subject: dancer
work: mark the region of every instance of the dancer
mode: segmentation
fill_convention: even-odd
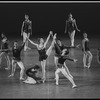
[[[32,35],[32,21],[29,20],[29,16],[27,15],[25,15],[25,22],[24,20],[22,25],[21,32],[21,36],[23,36],[23,42],[25,42],[27,38],[31,37],[29,36]],[[25,52],[26,50],[31,48],[28,47],[28,40],[25,44],[24,49]]]
[[[68,47],[61,43],[63,42],[59,39],[56,39],[55,44],[55,49],[54,62],[56,66],[57,69],[57,67],[58,59],[61,54],[62,50],[66,48],[66,49],[70,50],[69,49],[75,48],[79,48],[80,45],[79,45],[72,47]]]
[[[100,65],[100,48],[98,48],[97,56],[97,60]]]
[[[72,14],[69,14],[69,16],[68,20],[66,20],[65,33],[66,35],[67,31],[71,40],[71,46],[74,46],[74,40],[75,32],[76,30],[80,32],[80,31],[77,26],[76,21],[72,16]]]
[[[39,44],[37,44],[33,42],[29,39],[28,39],[30,42],[31,43],[37,47],[39,55],[39,61],[41,62],[42,70],[43,77],[42,80],[43,78],[43,83],[44,83],[46,79],[45,75],[45,71],[46,61],[47,57],[49,57],[52,51],[53,46],[54,48],[54,44],[56,37],[56,33],[53,37],[53,40],[50,46],[47,50],[45,50],[50,37],[53,33],[51,30],[45,42],[44,43],[44,39],[42,38],[39,39]]]
[[[12,71],[10,76],[9,74],[9,77],[13,77],[15,73],[17,63],[18,65],[19,66],[21,70],[20,71],[20,80],[24,80],[24,72],[25,68],[22,61],[21,62],[21,57],[20,56],[21,52],[24,47],[25,43],[26,43],[27,39],[26,40],[21,46],[18,46],[18,42],[16,41],[14,41],[14,44],[12,50],[11,50],[13,54],[12,61]]]
[[[35,66],[27,69],[26,72],[27,77],[28,76],[26,80],[22,82],[24,82],[29,84],[33,84],[40,83],[42,82],[42,79],[39,77],[37,77],[38,71],[39,73],[40,66],[36,65]]]
[[[78,60],[76,59],[71,59],[70,57],[66,56],[68,54],[68,50],[67,49],[63,49],[63,50],[60,57],[59,56],[58,63],[57,67],[58,65],[58,67],[55,72],[56,85],[60,84],[58,83],[59,81],[59,73],[62,72],[62,73],[65,77],[69,79],[69,80],[72,84],[73,85],[72,88],[73,88],[77,87],[73,79],[73,77],[70,73],[66,65],[65,61],[68,60],[76,62]],[[66,69],[67,69],[67,70],[66,71]]]
[[[91,52],[90,53],[89,44],[89,39],[87,37],[87,33],[83,33],[84,40],[83,38],[82,43],[82,47],[83,45],[82,50],[84,55],[83,56],[83,66],[86,67],[90,68],[93,56]],[[88,64],[86,66],[87,55],[89,57],[88,60]]]
[[[1,66],[1,62],[4,55],[5,55],[5,56],[7,63],[7,68],[4,69],[9,70],[10,68],[10,60],[9,56],[8,51],[10,47],[10,46],[9,42],[7,38],[4,34],[3,32],[1,35],[2,40],[1,41],[1,49],[0,60],[0,64]]]

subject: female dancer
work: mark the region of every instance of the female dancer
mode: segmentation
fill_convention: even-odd
[[[62,41],[60,39],[56,39],[55,43],[54,47],[55,45],[55,51],[54,62],[57,68],[58,59],[61,54],[62,50],[66,48],[66,49],[70,50],[68,49],[75,48],[79,48],[79,45],[72,47],[68,47],[62,44]]]
[[[32,35],[32,21],[29,20],[29,16],[27,15],[25,15],[25,22],[24,20],[22,25],[21,32],[21,36],[23,36],[23,42],[25,42],[27,38],[31,37],[29,36]],[[28,40],[25,44],[24,49],[25,52],[26,50],[31,48],[28,47]]]
[[[38,72],[40,68],[40,66],[36,65],[35,66],[27,69],[26,72],[27,77],[28,76],[26,80],[22,82],[24,82],[29,84],[33,84],[40,83],[42,82],[42,79],[39,77],[37,77]]]
[[[69,80],[72,84],[73,85],[72,88],[73,88],[77,87],[73,79],[73,77],[70,73],[66,65],[65,61],[68,60],[76,62],[78,60],[76,59],[72,59],[67,56],[65,55],[67,55],[69,51],[67,49],[63,49],[61,55],[58,59],[58,64],[57,65],[58,67],[55,72],[56,85],[60,84],[58,83],[59,81],[59,73],[62,72],[62,73],[65,77],[69,79]],[[67,70],[66,71],[66,69],[67,69]]]
[[[77,27],[76,21],[72,16],[72,14],[69,14],[69,16],[68,20],[66,20],[65,33],[66,35],[67,31],[71,40],[71,46],[74,46],[74,42],[75,30],[79,31],[80,33],[80,31]]]
[[[14,46],[11,51],[12,51],[13,55],[12,62],[12,71],[10,76],[9,74],[9,77],[13,77],[15,73],[16,67],[17,63],[20,68],[21,69],[20,74],[20,80],[24,80],[23,76],[24,78],[24,72],[25,68],[22,61],[21,62],[21,57],[20,56],[21,52],[24,47],[25,44],[27,40],[21,45],[23,46],[18,46],[18,42],[16,41],[14,41]]]
[[[87,33],[83,33],[84,40],[83,38],[82,43],[82,47],[83,45],[82,50],[84,55],[83,56],[83,66],[86,67],[90,68],[92,59],[93,57],[91,51],[90,53],[89,45],[89,41],[87,37]],[[88,60],[88,64],[86,66],[87,55],[89,57]]]
[[[9,67],[5,68],[6,70],[10,69],[10,60],[9,56],[8,51],[10,47],[10,46],[9,42],[7,38],[4,34],[3,32],[1,35],[2,38],[1,43],[1,49],[0,60],[0,64],[1,66],[1,61],[3,57],[4,54],[7,62],[7,66]]]
[[[97,56],[97,60],[100,65],[100,48],[98,48]]]
[[[45,48],[46,50],[46,46],[50,37],[53,33],[51,30],[45,42],[44,43],[44,39],[42,38],[39,39],[39,44],[37,44],[33,42],[29,39],[28,39],[30,42],[31,43],[37,47],[39,55],[39,60],[41,63],[42,68],[43,78],[42,77],[43,81],[44,82],[45,82],[45,78],[46,80],[45,75],[45,71],[46,61],[47,57],[49,57],[51,53],[52,49],[53,48],[56,37],[56,33],[53,37],[53,40],[50,46],[47,50],[46,52]]]

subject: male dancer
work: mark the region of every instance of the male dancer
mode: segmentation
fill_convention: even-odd
[[[29,16],[27,15],[25,15],[25,22],[24,20],[22,25],[21,32],[21,36],[23,36],[23,42],[27,41],[26,42],[24,47],[24,51],[27,51],[25,50],[30,49],[28,46],[28,41],[25,40],[30,37],[31,34],[32,36],[32,21],[29,20]]]
[[[73,88],[77,87],[73,79],[73,77],[70,73],[66,65],[65,61],[68,60],[76,62],[77,60],[78,59],[73,59],[69,58],[67,54],[68,54],[69,50],[68,52],[67,49],[63,49],[63,50],[60,57],[58,59],[58,64],[57,65],[58,67],[55,72],[56,85],[60,84],[58,83],[59,81],[59,74],[61,71],[63,75],[67,78],[68,78],[68,79],[72,84],[73,85],[72,88]],[[66,55],[67,55],[67,56],[66,57]]]
[[[14,41],[14,44],[12,50],[11,50],[13,54],[12,63],[12,71],[10,76],[9,74],[9,77],[13,77],[15,73],[16,67],[17,63],[20,68],[21,68],[20,75],[20,80],[24,80],[23,76],[24,78],[24,72],[25,68],[22,61],[21,62],[21,57],[20,56],[21,52],[24,47],[25,44],[27,40],[21,45],[23,46],[18,46],[18,42],[16,41]]]

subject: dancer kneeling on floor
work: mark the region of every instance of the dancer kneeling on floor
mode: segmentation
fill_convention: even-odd
[[[31,84],[41,83],[42,81],[43,80],[39,77],[37,77],[38,72],[40,68],[40,66],[36,65],[35,66],[30,68],[26,70],[26,75],[28,76],[26,80],[24,81],[23,82]]]

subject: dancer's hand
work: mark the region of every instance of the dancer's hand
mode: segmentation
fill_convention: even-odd
[[[80,32],[79,28],[77,31]]]
[[[53,39],[56,39],[57,32],[56,34],[55,32]]]
[[[80,44],[79,44],[75,47],[79,48],[80,46]]]
[[[52,37],[53,35],[53,31],[50,31],[49,33]]]
[[[78,60],[76,59],[74,59],[75,64]]]

